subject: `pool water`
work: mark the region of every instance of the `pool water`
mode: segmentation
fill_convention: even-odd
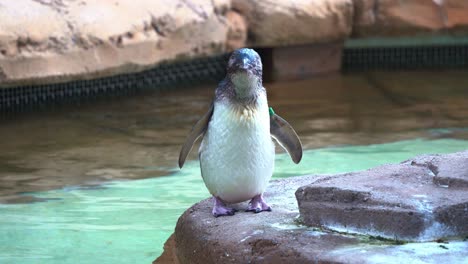
[[[193,204],[210,196],[201,180],[198,161],[189,161],[182,171],[174,170],[167,176],[140,180],[116,181],[104,185],[98,188],[66,188],[29,194],[46,200],[30,204],[5,204],[0,206],[0,263],[7,263],[133,263],[149,263],[162,253],[162,245],[173,231],[177,220],[181,213]],[[448,153],[468,149],[468,140],[439,139],[435,140],[417,139],[384,144],[327,148],[306,151],[301,165],[294,165],[286,154],[277,155],[277,168],[273,178],[293,176],[308,174],[327,174],[362,170],[386,163],[398,162],[422,153]]]
[[[213,86],[148,94],[130,98],[21,116],[4,121],[0,129],[2,148],[0,155],[0,263],[149,263],[162,253],[162,245],[173,231],[179,215],[193,204],[209,196],[201,178],[195,150],[182,170],[176,168],[178,151],[190,127],[206,110],[213,92]],[[302,162],[296,166],[284,152],[277,155],[274,179],[309,174],[329,174],[362,170],[386,163],[399,162],[419,154],[432,153],[448,153],[468,149],[468,77],[463,72],[439,72],[436,77],[431,72],[392,73],[328,76],[311,80],[267,85],[270,104],[295,127],[306,149]]]

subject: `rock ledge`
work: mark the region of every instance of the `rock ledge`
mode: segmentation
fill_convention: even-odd
[[[428,241],[450,236],[461,236],[468,235],[468,151],[446,155],[426,155],[417,157],[399,164],[394,164],[377,167],[366,171],[346,174],[325,178],[298,189],[296,193],[300,212],[305,223],[312,226],[325,227],[334,230],[372,235],[403,240]]]
[[[445,238],[429,242],[410,242],[373,236],[335,232],[320,228],[303,225],[294,194],[297,190],[305,223],[311,224],[315,214],[309,209],[318,208],[317,204],[313,204],[313,199],[325,200],[328,195],[316,195],[313,188],[331,188],[332,184],[342,183],[335,190],[346,184],[351,191],[353,184],[371,185],[373,180],[362,181],[358,183],[346,180],[356,176],[349,175],[368,175],[369,178],[376,177],[374,185],[383,177],[409,180],[410,176],[403,176],[403,172],[419,172],[412,176],[419,179],[414,182],[424,181],[421,190],[426,191],[426,185],[445,183],[449,182],[449,187],[439,187],[441,192],[430,194],[450,206],[436,217],[440,222],[452,227],[456,225],[458,234],[462,233],[466,234],[467,213],[466,206],[468,199],[460,194],[458,188],[464,188],[468,162],[459,163],[468,159],[468,151],[447,155],[423,156],[395,165],[388,165],[362,172],[332,176],[327,175],[295,177],[273,181],[265,196],[267,200],[273,208],[273,212],[254,214],[242,211],[231,217],[213,218],[211,212],[212,200],[207,199],[196,204],[187,210],[179,219],[174,233],[165,245],[165,251],[154,263],[326,263],[401,263],[410,260],[423,263],[463,263],[468,257],[468,243],[465,238]],[[333,199],[326,201],[333,205],[328,207],[336,216],[340,202],[365,200],[377,203],[378,199],[373,196],[372,190],[367,194],[348,192],[341,190],[339,199],[334,202]],[[433,165],[438,167],[438,175],[432,176],[425,171]],[[459,203],[453,208],[454,197],[449,197],[456,193]],[[236,205],[239,210],[246,208],[247,203]],[[416,228],[414,235],[418,236],[421,229]],[[376,193],[384,192],[384,185]],[[317,211],[317,215],[324,215],[322,211]],[[453,176],[460,179],[452,182]],[[389,195],[394,189],[388,188]],[[402,205],[403,210],[407,210],[406,205]],[[452,215],[457,211],[460,215]],[[432,177],[431,181],[426,174]],[[393,174],[388,171],[393,170]]]

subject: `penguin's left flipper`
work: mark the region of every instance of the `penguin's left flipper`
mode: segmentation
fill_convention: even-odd
[[[184,164],[185,160],[187,156],[190,152],[193,147],[194,144],[199,137],[203,135],[206,131],[214,109],[214,104],[212,103],[209,110],[208,111],[193,127],[188,136],[180,152],[179,156],[178,165],[179,163],[179,168],[182,168]]]
[[[288,152],[294,163],[298,164],[301,161],[303,152],[301,142],[297,134],[290,124],[285,120],[276,114],[275,113],[270,116],[270,133],[272,137],[276,139],[281,146]]]

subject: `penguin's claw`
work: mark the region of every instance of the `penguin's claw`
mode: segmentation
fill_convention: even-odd
[[[246,211],[250,212],[259,213],[263,211],[272,211],[271,207],[264,201],[262,195],[258,195],[254,197],[253,197],[249,203],[249,206],[247,210]]]
[[[213,216],[217,218],[217,217],[222,216],[230,216],[234,215],[237,210],[233,208],[230,208],[222,206],[215,206],[212,211]]]
[[[227,207],[222,200],[216,197],[214,197],[215,201],[214,202],[214,206],[212,211],[212,215],[217,218],[217,217],[222,216],[230,216],[234,215],[237,210],[234,208]]]
[[[244,211],[246,212],[250,212],[259,213],[263,210],[260,208],[250,208],[250,205],[249,208]]]

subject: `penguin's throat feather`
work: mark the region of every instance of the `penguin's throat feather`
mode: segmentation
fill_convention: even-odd
[[[231,76],[231,80],[237,97],[241,99],[249,98],[254,97],[258,90],[262,87],[261,80],[259,77],[253,74],[250,74],[242,72],[240,73],[236,73]]]
[[[230,112],[229,117],[232,121],[246,123],[252,123],[259,118],[259,109],[260,111],[258,104],[253,104],[251,105],[233,105]]]

